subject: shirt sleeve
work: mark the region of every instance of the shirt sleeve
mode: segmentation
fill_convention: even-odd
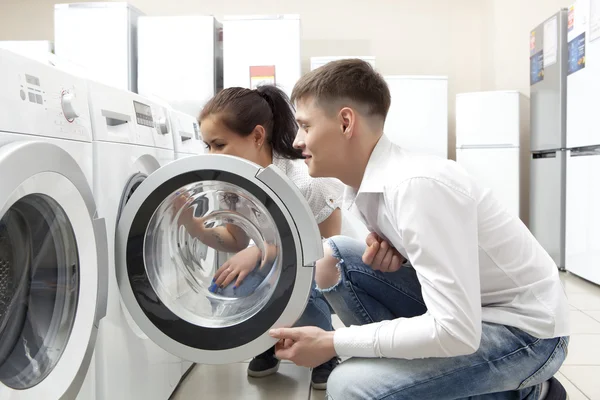
[[[479,348],[482,326],[478,254],[477,203],[471,196],[436,180],[427,178],[413,178],[390,193],[388,208],[396,218],[394,222],[404,247],[421,283],[423,298],[428,310],[423,316],[403,318],[360,326],[353,326],[336,331],[334,338],[335,348],[339,356],[378,357],[412,359],[432,357],[449,357],[470,354]]]
[[[332,214],[334,210],[341,207],[343,190],[344,186],[341,182],[335,179],[327,178],[312,178],[306,189],[305,196],[318,225],[324,221]]]

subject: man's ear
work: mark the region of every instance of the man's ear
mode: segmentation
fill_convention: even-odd
[[[340,110],[338,116],[341,127],[341,132],[345,137],[350,138],[353,134],[356,123],[356,113],[351,107],[345,107]]]

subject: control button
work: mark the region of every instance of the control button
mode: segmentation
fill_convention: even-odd
[[[34,93],[28,92],[28,97],[30,102],[35,103],[36,103],[36,101]]]
[[[20,96],[22,100],[26,100],[26,95],[25,91],[21,89],[20,92]]]
[[[39,104],[43,104],[43,100],[41,95],[39,94],[34,95],[36,96],[36,102]]]

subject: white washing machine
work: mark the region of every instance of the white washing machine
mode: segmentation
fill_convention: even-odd
[[[107,245],[104,219],[97,218],[96,207],[91,188],[92,172],[91,126],[85,82],[49,66],[5,50],[0,50],[0,208],[0,399],[74,399],[91,400],[95,398],[93,358],[98,325],[106,310],[107,278]]]
[[[237,157],[205,154],[178,159],[151,174],[137,187],[124,208],[117,228],[116,247],[117,278],[124,305],[136,323],[151,340],[173,355],[194,363],[219,364],[239,362],[253,357],[272,346],[276,341],[267,334],[272,327],[292,326],[305,309],[313,281],[314,263],[323,255],[320,234],[309,207],[299,189],[274,165],[264,168]],[[249,244],[258,246],[264,256],[255,270],[258,275],[251,280],[251,287],[242,292],[225,293],[211,289],[212,279],[216,270],[231,254],[202,246],[199,240],[190,236],[183,221],[189,221],[184,215],[190,216],[189,212],[203,220],[206,228],[234,224],[245,232]]]
[[[174,159],[172,138],[167,112],[164,108],[134,93],[89,81],[89,93],[93,132],[94,193],[98,206],[98,214],[106,219],[108,244],[109,266],[107,315],[100,325],[96,359],[98,399],[124,400],[135,399],[167,399],[182,377],[181,360],[154,344],[132,320],[123,304],[117,285],[115,270],[114,245],[116,224],[123,206],[136,188],[147,176]]]
[[[186,157],[192,155],[204,154],[206,151],[206,146],[202,139],[199,128],[199,125],[196,118],[190,115],[174,110],[170,110],[170,116],[174,145],[174,149],[175,159]]]

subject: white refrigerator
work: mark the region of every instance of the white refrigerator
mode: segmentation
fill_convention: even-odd
[[[138,93],[147,97],[158,97],[167,102],[173,109],[198,118],[202,108],[223,86],[223,49],[222,24],[212,16],[141,16],[138,22]]]
[[[484,187],[490,189],[504,206],[514,215],[518,216],[527,226],[529,214],[529,186],[530,158],[529,149],[529,99],[517,91],[491,91],[459,94],[456,97],[456,161],[461,165]]]
[[[431,76],[389,75],[383,77],[388,85],[391,96],[391,105],[385,123],[384,132],[394,143],[411,151],[435,155],[444,158],[448,158],[448,78],[444,76]]]
[[[54,11],[54,38],[55,54],[59,57],[82,68],[90,79],[114,87],[137,93],[137,26],[138,18],[143,15],[141,11],[125,2],[84,2],[81,3],[56,4]],[[162,53],[157,49],[157,58]]]
[[[261,84],[274,84],[284,90],[287,95],[291,95],[293,87],[301,75],[301,63],[300,44],[301,30],[299,15],[282,15],[262,16],[250,15],[248,16],[225,16],[223,22],[223,52],[224,84],[225,88],[237,86],[254,89]]]
[[[585,279],[600,284],[600,108],[600,11],[600,0],[579,0],[569,9],[567,87],[567,156],[566,169],[567,173],[565,266],[567,270]]]

